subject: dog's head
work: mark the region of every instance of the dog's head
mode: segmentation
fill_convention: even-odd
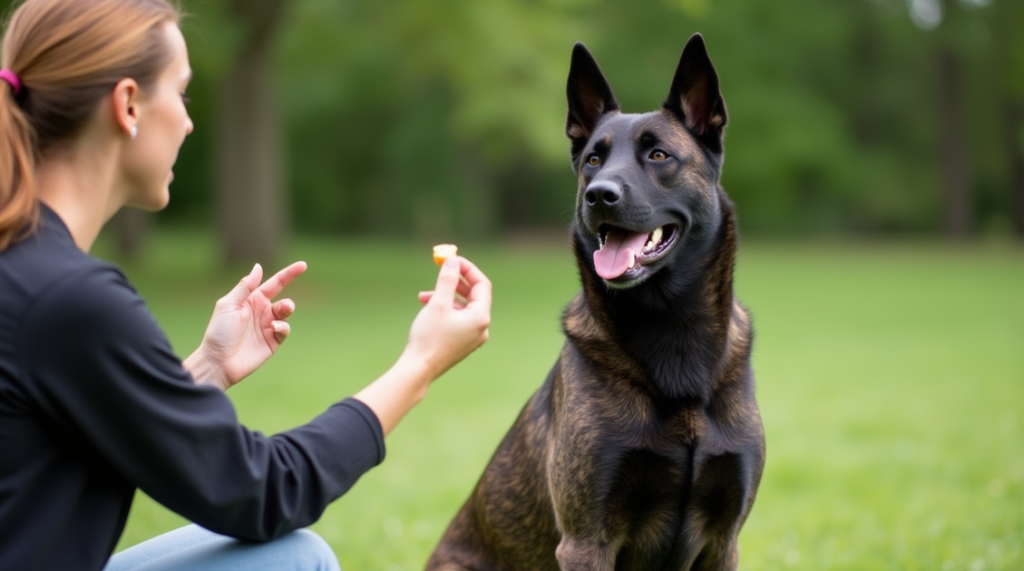
[[[720,216],[719,180],[723,156],[723,131],[727,118],[717,75],[699,33],[686,43],[666,100],[659,110],[642,114],[622,114],[610,87],[590,52],[581,43],[574,47],[567,87],[569,108],[566,132],[571,141],[572,162],[578,177],[576,216],[577,247],[592,258],[594,272],[612,289],[634,288],[668,268],[690,265],[717,227]]]

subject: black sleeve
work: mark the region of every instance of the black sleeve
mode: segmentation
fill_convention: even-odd
[[[353,398],[341,401],[304,426],[269,437],[240,426],[231,401],[217,388],[195,384],[142,300],[115,268],[105,268],[65,280],[35,303],[28,313],[20,340],[23,372],[43,409],[61,428],[80,434],[109,463],[135,485],[173,511],[213,531],[251,541],[266,541],[316,521],[328,504],[346,492],[363,473],[384,460],[384,440],[379,421],[369,408]]]

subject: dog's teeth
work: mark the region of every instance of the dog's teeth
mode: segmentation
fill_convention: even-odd
[[[643,253],[646,254],[651,252],[657,247],[660,242],[663,235],[663,228],[659,227],[651,233],[649,239],[645,245],[643,249]]]
[[[663,234],[663,227],[659,227],[654,230],[651,235],[650,242],[654,245],[652,246],[657,246],[660,242],[662,238]]]
[[[635,253],[631,250],[630,249],[629,254],[630,258],[629,269],[633,269],[635,266],[636,258]]]

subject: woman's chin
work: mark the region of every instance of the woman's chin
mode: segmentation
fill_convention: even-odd
[[[169,189],[165,189],[159,199],[152,210],[156,211],[162,210],[168,206],[170,200],[170,196]]]
[[[153,212],[163,210],[169,204],[170,196],[169,188],[165,186],[161,191],[130,201],[124,205],[126,207],[135,208],[140,210]]]

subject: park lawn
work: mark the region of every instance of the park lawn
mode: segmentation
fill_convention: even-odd
[[[759,243],[749,239],[739,255],[735,287],[755,319],[754,364],[768,447],[767,464],[755,507],[741,534],[741,569],[1018,570],[1024,564],[1024,250],[1001,244],[952,245],[895,243],[827,244]],[[578,287],[566,240],[556,237],[539,244],[460,246],[493,278],[495,297],[490,343],[442,378],[389,438],[386,462],[367,474],[312,527],[332,545],[345,570],[420,570],[449,520],[467,496],[496,445],[553,363],[561,342],[559,312]],[[301,424],[381,374],[399,354],[418,306],[416,291],[431,288],[435,274],[428,245],[298,239],[288,249],[289,259],[306,259],[311,269],[289,289],[298,306],[291,338],[272,361],[229,393],[244,424],[268,434]],[[198,345],[214,300],[232,287],[249,268],[219,269],[211,243],[203,235],[160,234],[144,263],[124,265],[182,356]],[[185,523],[140,493],[118,550]]]

